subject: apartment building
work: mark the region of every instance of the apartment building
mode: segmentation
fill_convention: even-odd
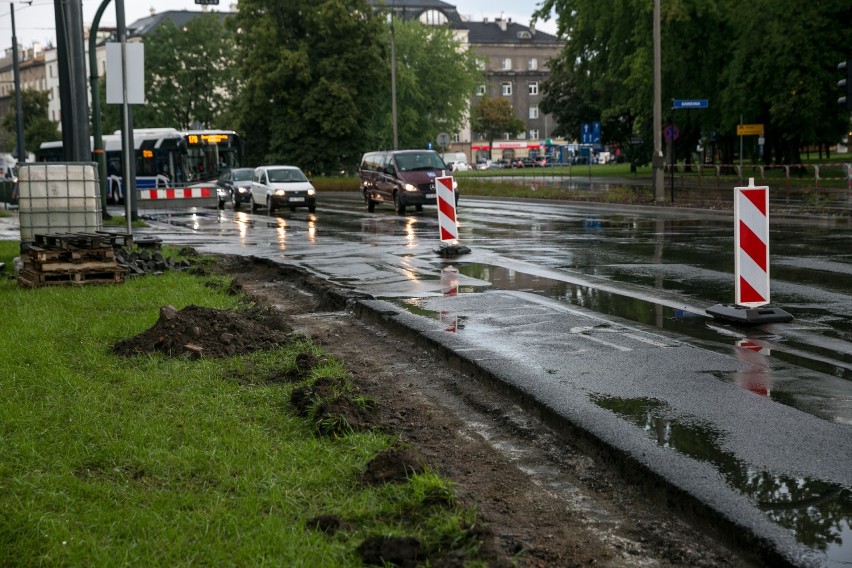
[[[425,25],[445,25],[451,28],[459,42],[485,59],[485,81],[471,98],[471,109],[480,103],[483,96],[507,98],[516,114],[526,124],[523,133],[507,133],[489,149],[488,142],[480,133],[472,132],[469,125],[453,135],[450,151],[464,151],[472,162],[478,159],[506,159],[544,155],[548,145],[557,146],[565,142],[552,140],[551,134],[556,126],[551,115],[543,113],[539,107],[542,96],[542,85],[549,75],[549,61],[561,51],[563,42],[556,37],[501,16],[492,20],[473,21],[460,15],[454,5],[438,0],[367,0],[375,9],[391,11],[398,17],[408,20],[416,19]]]

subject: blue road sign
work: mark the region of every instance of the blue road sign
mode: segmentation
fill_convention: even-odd
[[[591,123],[582,123],[581,128],[581,132],[580,143],[584,145],[601,145],[601,125],[598,121]]]
[[[672,109],[701,109],[708,108],[708,99],[674,99]]]
[[[588,123],[582,123],[581,128],[581,135],[580,140],[581,144],[592,144],[592,134],[591,125]]]

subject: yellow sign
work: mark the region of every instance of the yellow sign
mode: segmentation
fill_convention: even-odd
[[[742,124],[737,126],[737,135],[742,136],[753,135],[764,136],[764,124]]]
[[[188,144],[195,145],[205,142],[211,144],[217,144],[221,142],[226,142],[230,139],[228,134],[203,134],[199,135],[195,134],[191,134],[187,136]]]

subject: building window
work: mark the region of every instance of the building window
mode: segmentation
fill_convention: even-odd
[[[517,138],[518,140],[522,140],[525,139],[526,135],[524,131],[518,133]]]
[[[511,58],[503,58],[501,61],[501,69],[504,71],[508,71],[512,69],[512,62]]]
[[[482,84],[477,87],[476,95],[479,96],[484,96],[486,93],[486,84]]]
[[[508,82],[506,82],[501,84],[501,92],[503,96],[511,96],[512,94],[512,84]]]
[[[532,129],[529,131],[530,137],[530,139],[538,139],[539,137],[539,130],[537,129]]]
[[[437,10],[431,9],[421,14],[420,19],[421,24],[428,25],[443,25],[448,23],[448,20],[445,14]]]
[[[539,93],[539,86],[537,81],[533,81],[528,83],[528,94],[531,95],[538,95]]]
[[[539,117],[539,110],[538,105],[531,105],[529,108],[529,118],[532,119],[538,119]]]
[[[506,132],[504,132],[502,136],[502,139],[505,140],[510,140],[510,133]]]
[[[538,68],[538,59],[536,58],[530,58],[528,62],[528,69],[531,70],[537,70]]]
[[[461,141],[461,137],[460,133],[454,133],[452,136],[452,140],[454,143],[458,143]]]

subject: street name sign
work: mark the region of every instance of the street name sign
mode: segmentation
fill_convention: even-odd
[[[672,109],[703,109],[708,108],[708,99],[674,99]]]

